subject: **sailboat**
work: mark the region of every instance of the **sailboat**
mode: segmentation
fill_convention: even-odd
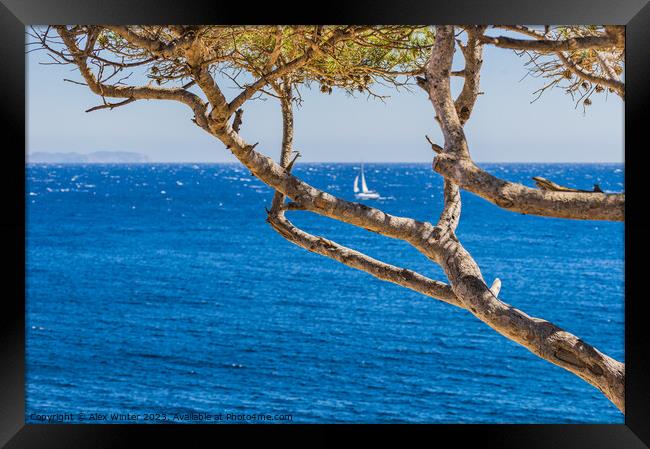
[[[353,190],[357,199],[365,200],[366,199],[379,199],[380,197],[379,193],[373,190],[369,190],[365,179],[363,165],[362,163],[361,168],[360,176],[358,175],[355,177]],[[359,176],[361,180],[361,190],[359,190]]]

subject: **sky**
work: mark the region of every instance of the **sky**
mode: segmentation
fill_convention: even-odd
[[[544,79],[526,77],[525,60],[509,50],[489,46],[485,47],[481,81],[481,95],[465,128],[472,157],[478,162],[624,162],[624,102],[614,94],[592,96],[593,103],[585,112],[561,89],[551,89],[533,103],[534,92],[544,84]],[[70,66],[42,65],[50,60],[44,51],[27,53],[27,152],[59,152],[130,151],[145,154],[154,162],[236,162],[234,156],[216,139],[191,122],[192,113],[184,104],[168,101],[138,101],[114,110],[83,111],[102,102],[87,87],[63,81],[64,77],[80,81],[80,75]],[[305,87],[301,91],[304,102],[295,112],[295,130],[294,147],[302,153],[301,162],[432,162],[432,152],[424,134],[443,145],[442,135],[434,117],[433,107],[424,91],[416,87],[411,92],[377,89],[378,93],[391,95],[385,102],[360,94],[353,97],[335,89],[331,96]],[[246,103],[241,133],[248,142],[259,142],[257,149],[271,156],[278,156],[281,139],[281,122],[280,107],[276,99]],[[236,90],[231,86],[224,89],[228,100],[236,96]],[[462,68],[462,57],[457,53],[455,68]],[[456,92],[460,86],[460,80],[454,80]],[[229,84],[225,80],[217,79],[218,83]]]

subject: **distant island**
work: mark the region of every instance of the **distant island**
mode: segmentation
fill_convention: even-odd
[[[137,163],[150,162],[149,158],[143,154],[134,152],[116,151],[99,151],[85,154],[73,152],[61,153],[35,152],[27,155],[27,163]]]

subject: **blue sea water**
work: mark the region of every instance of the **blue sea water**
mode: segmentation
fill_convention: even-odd
[[[146,414],[164,414],[168,420],[182,413],[291,415],[292,423],[623,423],[624,417],[597,389],[500,336],[469,313],[297,248],[275,233],[265,221],[265,207],[270,207],[271,191],[239,164],[141,164],[137,165],[27,165],[26,306],[26,421],[40,423],[43,415],[69,413],[73,422],[85,422],[92,413],[133,413],[144,423]],[[458,236],[478,262],[488,283],[496,276],[503,280],[500,298],[531,315],[548,319],[622,362],[624,357],[624,228],[622,223],[565,220],[521,215],[504,211],[465,191]],[[442,206],[442,182],[428,164],[365,164],[368,182],[383,198],[369,203],[391,213],[434,221]],[[304,229],[358,249],[374,257],[445,281],[442,271],[407,244],[305,212],[291,212],[291,219]],[[598,182],[605,191],[623,191],[622,164],[482,164],[495,175],[533,186],[532,176],[541,175],[558,183],[588,189]],[[353,164],[298,164],[294,172],[315,186],[352,200],[352,182],[358,168]]]

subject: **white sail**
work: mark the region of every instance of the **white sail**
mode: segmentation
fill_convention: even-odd
[[[366,183],[363,164],[361,164],[360,174],[355,177],[354,183],[354,187],[355,197],[362,200],[373,199],[379,199],[380,197],[379,193],[375,191],[369,189]],[[358,185],[359,177],[361,180],[361,190],[359,190],[359,183]]]
[[[368,187],[366,183],[364,173],[362,167],[361,176],[361,189],[363,193],[368,193],[369,191]]]

